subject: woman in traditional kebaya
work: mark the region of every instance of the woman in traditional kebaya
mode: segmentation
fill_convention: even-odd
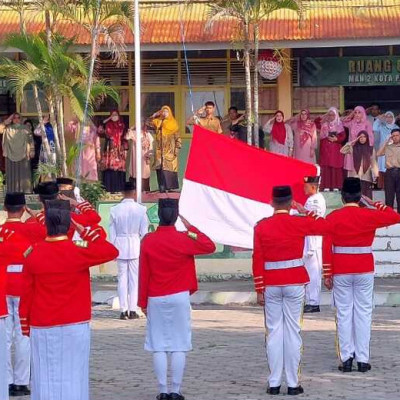
[[[125,150],[123,146],[123,142],[125,127],[124,123],[121,118],[118,111],[115,110],[111,112],[110,117],[105,120],[105,131],[106,141],[105,150],[102,156],[101,166],[103,171],[103,185],[107,191],[113,193],[123,191],[125,180]]]
[[[156,129],[156,134],[155,155],[153,168],[156,170],[159,188],[161,192],[168,190],[179,189],[178,174],[178,158],[179,152],[182,147],[178,124],[172,113],[172,110],[167,106],[163,106],[160,111],[157,112],[150,117],[149,125]]]

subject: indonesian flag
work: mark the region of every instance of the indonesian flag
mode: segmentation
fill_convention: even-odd
[[[273,209],[270,204],[273,186],[282,185],[288,185],[292,187],[294,199],[303,204],[305,200],[303,189],[304,176],[317,176],[317,166],[299,161],[285,156],[275,154],[253,147],[241,142],[207,130],[195,125],[179,206],[181,215],[217,243],[251,249],[253,245],[253,230],[256,223],[262,219],[273,215]]]

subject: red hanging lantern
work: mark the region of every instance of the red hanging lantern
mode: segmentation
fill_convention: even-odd
[[[276,56],[272,50],[261,50],[258,57],[257,68],[259,72],[262,77],[268,80],[274,80],[282,73],[283,67],[279,57]]]

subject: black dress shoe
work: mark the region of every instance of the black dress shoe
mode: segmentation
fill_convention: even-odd
[[[159,393],[161,394],[157,395],[156,399],[159,400],[170,400],[170,398],[169,394],[165,393]]]
[[[14,385],[14,389],[12,393],[10,393],[10,396],[14,397],[21,396],[26,396],[31,394],[30,390],[29,390],[28,386],[24,385]]]
[[[13,396],[14,391],[15,389],[15,385],[13,384],[9,384],[9,396]]]
[[[370,369],[371,371],[371,365],[369,363],[365,363],[359,362],[357,364],[358,368],[358,372],[360,372],[364,373],[369,371]]]
[[[353,359],[351,356],[349,359],[344,362],[338,367],[339,371],[346,373],[347,372],[352,372]]]
[[[139,315],[135,312],[131,312],[133,311],[129,312],[129,319],[139,319]]]
[[[279,395],[281,386],[277,386],[279,387],[268,387],[267,390],[267,394],[274,395]]]
[[[120,317],[121,320],[127,320],[129,319],[127,310],[126,312],[121,312]]]
[[[184,396],[180,394],[176,393],[170,393],[169,398],[169,400],[185,400]]]
[[[304,308],[303,312],[306,313],[311,313],[320,312],[320,306],[318,305],[305,305]]]
[[[299,395],[304,393],[304,389],[300,385],[297,387],[288,387],[288,395]]]

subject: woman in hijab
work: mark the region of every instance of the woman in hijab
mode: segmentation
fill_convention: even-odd
[[[293,156],[293,133],[291,128],[289,124],[285,124],[284,119],[284,113],[279,110],[275,112],[274,117],[267,122],[264,126],[264,132],[271,135],[270,144],[270,152],[274,153],[281,154],[291,157]]]
[[[172,110],[167,106],[163,106],[160,111],[157,112],[150,117],[149,125],[153,127],[156,131],[155,146],[155,154],[153,167],[156,171],[160,193],[169,190],[179,189],[178,174],[178,158],[179,152],[182,147],[178,124],[172,113]]]
[[[150,163],[151,157],[153,153],[153,142],[154,140],[151,134],[147,131],[147,127],[144,123],[141,130],[141,140],[142,172],[142,192],[150,192],[150,183],[151,167]],[[134,126],[129,129],[126,135],[126,139],[128,143],[128,150],[126,164],[126,175],[127,181],[132,180],[136,180],[136,148],[137,138],[136,127]]]
[[[316,160],[317,136],[315,123],[310,119],[310,112],[306,109],[302,109],[300,114],[286,122],[291,124],[290,125],[292,129],[294,138],[294,158],[309,163],[315,164]]]
[[[365,109],[361,106],[357,106],[350,114],[342,119],[344,127],[348,128],[349,132],[349,136],[348,141],[351,142],[355,140],[358,136],[361,131],[367,132],[370,146],[374,146],[374,136],[371,123],[368,119]],[[352,170],[352,160],[350,154],[346,154],[344,161],[344,168],[347,172]]]
[[[351,166],[351,170],[349,170],[349,177],[355,177],[360,178],[361,184],[362,194],[372,199],[372,184],[376,181],[379,172],[374,147],[370,145],[368,131],[361,131],[355,139],[342,147],[341,151],[342,153],[350,156]]]
[[[105,124],[105,133],[106,139],[105,150],[102,156],[101,164],[101,168],[103,172],[103,184],[107,192],[114,193],[122,191],[124,187],[125,179],[125,151],[123,145],[123,140],[125,128],[124,122],[122,120],[118,111],[114,110],[107,119],[102,122]]]
[[[7,192],[18,192],[31,193],[32,189],[32,185],[30,165],[30,160],[34,155],[34,151],[32,135],[24,124],[22,123],[20,114],[16,113],[6,119],[0,126],[0,132],[3,136],[2,142],[3,146],[3,153],[6,163],[6,178]]]
[[[43,164],[51,163],[51,164],[55,165],[56,163],[55,137],[53,128],[48,115],[43,117],[43,122],[45,129],[46,135],[50,150],[50,159],[45,150],[44,144],[42,143],[40,149],[39,156],[39,162]],[[42,142],[41,137],[42,139],[42,130],[40,124],[38,124],[34,132],[34,135],[39,138],[40,136],[40,141]]]
[[[376,133],[377,145],[375,148],[380,149],[391,134],[392,129],[398,128],[395,122],[395,117],[393,112],[389,111],[384,114],[378,117],[375,121],[373,125],[373,131]],[[383,156],[378,158],[379,175],[378,182],[378,187],[383,190],[384,187],[384,177],[386,170],[386,164],[385,157]]]
[[[321,168],[321,190],[334,190],[338,191],[342,188],[343,176],[343,167],[344,157],[340,150],[341,150],[342,144],[345,140],[346,136],[343,125],[340,119],[339,112],[335,107],[331,107],[326,115],[322,116],[320,135],[320,157],[319,164]]]

